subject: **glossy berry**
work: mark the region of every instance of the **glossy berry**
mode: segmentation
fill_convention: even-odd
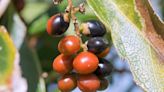
[[[60,13],[61,14],[57,14],[53,16],[48,20],[47,25],[47,31],[49,35],[56,36],[60,36],[61,35],[68,29],[69,25],[69,21],[67,20],[66,22],[64,19],[64,14]]]
[[[97,68],[98,67],[98,63],[99,63],[98,59],[95,55],[90,52],[85,51],[87,52],[82,52],[76,56],[73,62],[73,67],[77,73],[82,74],[86,74],[94,72]]]
[[[102,57],[106,56],[109,52],[109,45],[107,41],[101,37],[92,37],[94,38],[90,38],[87,43],[87,45],[88,51],[89,51],[95,54],[100,57]]]
[[[103,90],[107,89],[109,84],[107,79],[103,78],[101,78],[100,81],[100,86],[98,90],[100,91]]]
[[[77,85],[80,90],[84,92],[96,92],[96,91],[100,86],[100,81],[96,75],[92,74],[88,74],[86,75],[79,75],[78,79],[77,80]]]
[[[80,41],[78,37],[77,36],[69,35],[71,36],[67,36],[62,39],[59,43],[58,46],[58,50],[62,53],[66,55],[71,55],[77,53],[80,49]]]
[[[66,74],[68,73],[72,70],[73,66],[72,68],[72,63],[73,59],[69,56],[66,56],[62,54],[60,54],[60,55],[56,57],[53,63],[53,68],[56,72],[62,74]]]
[[[98,67],[94,73],[98,76],[101,77],[105,77],[109,75],[110,75],[113,70],[113,67],[111,63],[106,60],[102,58],[100,60],[99,58],[99,63]]]
[[[92,37],[100,37],[104,36],[106,32],[106,28],[105,28],[104,24],[97,20],[91,20],[87,22],[82,24],[81,26],[82,28],[82,33],[87,36]]]
[[[77,83],[76,79],[74,75],[64,75],[60,80],[59,78],[58,84],[58,88],[63,92],[69,92],[75,88],[76,88],[77,84]]]

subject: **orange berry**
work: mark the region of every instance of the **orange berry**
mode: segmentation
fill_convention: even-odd
[[[60,55],[56,57],[53,63],[53,68],[57,73],[64,74],[68,73],[72,70],[73,66],[72,68],[72,62],[73,60],[70,56],[66,56],[62,54],[60,54]]]
[[[75,88],[76,88],[77,84],[77,82],[75,76],[71,75],[64,75],[60,80],[59,78],[58,84],[58,88],[63,92],[69,92]]]
[[[99,61],[96,55],[95,55],[90,52],[82,52],[76,56],[73,62],[73,67],[76,71],[77,73],[82,74],[88,74],[93,72],[97,69]]]
[[[96,91],[100,86],[100,81],[96,75],[92,74],[87,74],[89,75],[79,75],[78,79],[77,80],[77,84],[78,88],[84,92],[96,92]]]
[[[80,41],[78,37],[76,36],[71,35],[69,36],[64,37],[59,43],[58,46],[59,51],[64,54],[67,55],[71,55],[77,53],[80,49]]]

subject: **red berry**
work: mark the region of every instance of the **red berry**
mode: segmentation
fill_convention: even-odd
[[[69,36],[64,37],[59,43],[58,46],[59,51],[64,54],[67,55],[71,55],[77,53],[80,49],[80,41],[78,37],[76,36],[71,35]]]
[[[77,73],[84,74],[88,74],[93,72],[97,69],[99,61],[97,57],[93,54],[90,52],[82,52],[76,56],[73,62],[73,67],[76,71]]]
[[[64,74],[68,73],[72,70],[73,66],[72,68],[72,63],[73,59],[69,56],[66,56],[62,54],[58,55],[60,56],[57,56],[53,63],[53,68],[57,73]]]
[[[48,20],[47,25],[47,31],[49,35],[56,36],[60,36],[61,35],[68,29],[69,25],[69,21],[65,21],[64,18],[64,14],[58,13],[60,14],[57,14],[53,16]]]
[[[87,74],[89,75],[79,75],[78,79],[77,80],[77,84],[78,88],[84,92],[96,92],[96,91],[100,86],[100,81],[96,75],[92,74]]]
[[[75,88],[76,88],[77,84],[77,82],[75,76],[71,75],[64,75],[58,82],[58,88],[63,92],[69,92]]]

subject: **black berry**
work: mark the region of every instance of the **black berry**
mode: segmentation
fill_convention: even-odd
[[[87,45],[88,51],[89,51],[95,54],[100,57],[102,57],[106,56],[109,52],[109,45],[107,41],[101,37],[92,37],[94,38],[90,38],[87,43]]]
[[[49,35],[56,36],[60,36],[61,35],[68,29],[69,25],[69,20],[65,21],[67,20],[64,20],[64,14],[60,13],[58,14],[57,14],[53,16],[48,20],[47,27],[47,31]]]
[[[106,32],[106,28],[105,28],[104,24],[99,21],[95,20],[91,20],[83,24],[82,25],[83,30],[82,31],[83,34],[90,37],[100,37],[104,36]]]
[[[99,58],[99,63],[98,67],[94,73],[98,76],[102,78],[103,77],[105,77],[111,74],[113,70],[113,68],[112,64],[108,61],[102,58],[100,60]]]
[[[109,84],[107,79],[103,78],[100,78],[100,86],[98,90],[100,91],[103,90],[107,89]]]

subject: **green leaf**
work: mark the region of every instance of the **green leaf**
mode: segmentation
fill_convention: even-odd
[[[28,92],[36,92],[38,88],[38,85],[40,82],[41,69],[39,61],[37,56],[35,52],[35,51],[28,47],[27,42],[25,41],[22,46],[20,50],[20,55],[21,61],[20,63],[23,74],[23,76],[27,79],[28,87]],[[45,85],[42,84],[43,88]]]
[[[128,61],[131,70],[134,77],[134,79],[138,85],[142,87],[145,91],[152,92],[163,92],[164,90],[164,66],[163,62],[159,60],[154,50],[142,33],[142,30],[143,32],[145,26],[141,16],[140,15],[136,8],[135,1],[133,0],[87,0],[89,6],[93,9],[95,13],[98,17],[106,26],[111,32],[113,42],[120,56]]]
[[[45,32],[46,28],[47,21],[49,17],[47,16],[49,15],[45,14],[44,15],[32,23],[30,27],[29,26],[29,31],[28,32],[32,35],[40,33]]]
[[[29,23],[38,16],[46,11],[49,7],[49,3],[41,2],[30,2],[32,3],[27,3],[25,7],[21,13],[24,19],[27,23]]]
[[[16,49],[10,37],[9,36],[9,35],[6,30],[3,26],[0,26],[0,85],[3,84],[7,83],[10,79],[9,78],[11,77],[14,65],[14,61],[16,56]]]
[[[39,81],[37,88],[37,91],[35,92],[46,92],[45,83],[44,79],[42,78],[40,78]]]

